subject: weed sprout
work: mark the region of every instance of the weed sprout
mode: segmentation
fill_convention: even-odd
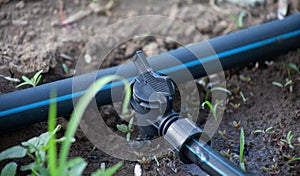
[[[130,87],[128,82],[124,79],[118,76],[105,76],[97,81],[88,88],[87,93],[82,96],[75,107],[70,119],[65,133],[63,137],[59,139],[56,139],[56,133],[60,130],[61,126],[56,124],[56,105],[55,101],[51,101],[50,108],[49,106],[48,132],[42,134],[38,137],[33,138],[21,143],[20,145],[9,148],[0,153],[0,161],[7,159],[21,158],[28,156],[35,161],[19,168],[22,171],[31,171],[32,175],[59,175],[64,176],[68,175],[77,176],[81,176],[87,164],[82,157],[76,157],[68,160],[68,156],[70,151],[71,143],[75,141],[74,136],[85,110],[90,102],[95,96],[101,88],[110,82],[118,79],[124,83],[126,92],[122,109],[122,113],[125,113],[129,104],[130,96]],[[104,165],[98,170],[91,175],[93,176],[97,176],[101,175],[110,176],[114,174],[120,167],[124,163],[120,162],[119,163],[110,168],[106,169]],[[13,176],[16,174],[17,164],[14,162],[10,162],[1,170],[1,175],[8,175]],[[37,84],[41,78],[41,71],[34,75],[33,82]],[[57,143],[62,143],[59,154],[57,151]],[[51,100],[55,100],[56,94],[52,93],[50,94]],[[26,81],[26,78],[22,80]]]
[[[240,148],[239,159],[241,170],[242,168],[245,172],[246,171],[245,164],[244,160],[243,162],[244,147],[244,141],[245,143],[244,138],[244,130],[242,126],[240,133]]]
[[[42,70],[38,71],[40,72],[35,73],[35,74],[30,80],[28,77],[24,76],[22,76],[22,78],[24,82],[21,83],[16,86],[16,88],[26,85],[30,85],[34,87],[38,85],[40,81],[42,76],[41,73],[44,71]]]
[[[129,122],[127,126],[124,124],[117,124],[117,126],[116,126],[118,130],[124,133],[126,133],[126,140],[129,141],[130,141],[131,133],[133,132],[132,127],[134,119],[133,117],[132,117]]]
[[[216,104],[212,105],[211,102],[207,101],[206,101],[202,103],[202,106],[203,110],[206,104],[210,109],[212,112],[213,117],[215,120],[216,122],[217,120],[217,109],[218,105],[222,102],[217,102]]]

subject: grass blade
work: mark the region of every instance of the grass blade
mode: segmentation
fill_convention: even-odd
[[[130,91],[131,91],[129,83],[123,78],[119,76],[112,75],[110,76],[106,76],[98,80],[88,88],[87,93],[82,96],[79,100],[75,107],[73,112],[72,112],[68,127],[65,133],[66,140],[62,143],[59,160],[60,172],[64,174],[65,168],[63,167],[66,162],[67,162],[67,158],[69,153],[71,144],[71,140],[74,136],[77,128],[78,128],[79,123],[86,109],[90,102],[95,96],[101,88],[102,88],[107,84],[115,80],[119,80],[123,82],[126,91],[125,98],[123,105],[123,113],[125,110],[124,111],[125,107],[127,112],[127,107],[124,106],[129,104],[130,96]]]
[[[53,133],[50,138],[48,145],[49,145],[47,158],[48,160],[49,169],[50,175],[57,175],[57,155],[56,138],[56,133]],[[54,91],[52,91],[50,97],[51,100],[55,100],[54,101],[50,103],[48,118],[48,130],[49,132],[53,132],[55,130],[56,122],[56,116],[57,112],[56,103],[56,92]]]

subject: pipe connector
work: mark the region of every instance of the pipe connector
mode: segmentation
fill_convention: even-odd
[[[181,160],[185,163],[191,163],[189,159],[188,159],[184,156],[182,151],[184,144],[194,137],[199,136],[201,135],[203,131],[191,120],[187,118],[181,118],[177,120],[170,125],[165,134],[164,137],[171,145],[175,149],[177,154]]]

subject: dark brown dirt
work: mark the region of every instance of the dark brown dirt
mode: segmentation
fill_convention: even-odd
[[[208,1],[146,1],[135,0],[130,2],[116,1],[112,9],[101,13],[92,13],[70,25],[60,26],[61,18],[59,7],[59,1],[44,1],[36,0],[20,1],[0,0],[0,75],[21,79],[22,74],[30,77],[36,72],[43,68],[44,72],[41,84],[69,77],[63,70],[62,64],[66,64],[72,72],[85,44],[103,28],[119,20],[140,15],[156,14],[170,16],[181,20],[193,26],[203,34],[205,39],[239,30],[228,14],[224,14],[227,8],[236,17],[242,10],[247,12],[244,22],[244,28],[262,23],[269,20],[276,19],[277,1],[268,1],[263,5],[245,8],[224,2],[216,5],[225,11],[221,12],[209,5]],[[300,165],[299,161],[287,163],[290,156],[300,157],[299,131],[300,115],[300,76],[292,70],[290,77],[287,73],[286,64],[293,63],[300,67],[300,52],[295,51],[284,55],[269,59],[274,60],[274,64],[267,66],[263,61],[255,68],[255,64],[226,72],[227,88],[234,93],[229,102],[240,105],[236,110],[228,103],[219,131],[226,130],[226,140],[218,132],[212,140],[212,146],[223,153],[227,152],[233,162],[238,163],[239,147],[239,131],[242,126],[245,131],[246,150],[244,155],[247,171],[256,175],[299,175]],[[108,55],[102,66],[104,68],[128,62],[135,50],[140,49],[148,51],[156,51],[153,54],[176,48],[178,44],[158,38],[149,37],[142,41],[136,40],[130,40],[120,45]],[[69,157],[80,156],[89,162],[84,175],[88,175],[99,168],[103,161],[108,167],[114,165],[121,160],[112,157],[95,148],[79,129]],[[191,169],[184,169],[185,165],[171,155],[159,158],[160,167],[152,160],[142,164],[143,170],[143,175],[191,175]],[[0,151],[47,131],[47,124],[42,122],[8,133],[0,134]],[[63,6],[65,17],[71,16],[77,12],[88,9],[91,1],[63,0]],[[112,110],[111,106],[102,107],[102,112],[106,112],[105,122],[115,130],[115,125],[122,122]],[[0,94],[16,91],[16,83],[0,78]],[[283,82],[289,77],[293,81],[293,93],[289,92],[272,85],[272,81]],[[187,43],[199,42],[199,37],[186,31],[173,31],[179,38],[183,36]],[[136,162],[126,162],[115,175],[132,175]],[[280,139],[284,139],[290,130],[293,135],[294,151],[286,145],[280,145]],[[58,135],[63,135],[67,122],[63,117],[57,121],[65,127]],[[300,7],[290,3],[289,14],[294,13]],[[257,129],[265,129],[273,127],[268,133],[253,133]],[[242,123],[235,129],[231,124],[234,120]],[[207,115],[208,109],[199,111],[202,118]],[[28,159],[15,160],[21,165],[27,163]],[[245,105],[240,95],[241,90],[247,99]],[[251,81],[243,81],[240,76],[251,77]],[[103,0],[98,2],[103,6],[108,2]],[[262,167],[269,168],[277,164],[271,171]],[[203,98],[204,91],[200,89]],[[179,100],[175,106],[180,106]],[[134,136],[139,135],[136,131]],[[5,164],[1,163],[1,167]]]

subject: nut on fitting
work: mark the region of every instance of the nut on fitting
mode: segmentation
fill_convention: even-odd
[[[176,151],[177,154],[181,160],[185,163],[190,163],[190,161],[184,157],[182,153],[183,145],[191,139],[192,137],[199,136],[202,134],[202,129],[201,129],[191,120],[187,118],[180,118],[171,124],[167,130],[166,134],[164,136],[165,140],[167,140]]]

